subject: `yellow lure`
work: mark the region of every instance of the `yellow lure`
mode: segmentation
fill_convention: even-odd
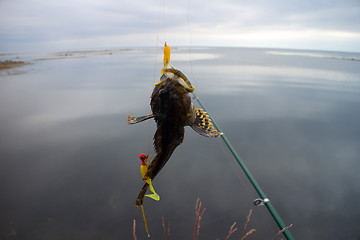
[[[160,199],[160,196],[156,193],[153,187],[152,182],[150,178],[145,178],[146,173],[147,173],[149,161],[148,159],[148,155],[146,156],[145,154],[141,154],[140,156],[141,162],[142,160],[142,164],[140,167],[141,174],[144,181],[145,181],[149,184],[150,190],[153,193],[151,194],[144,195],[157,201],[161,200]]]
[[[169,46],[168,46],[165,41],[164,54],[163,62],[164,66],[161,70],[161,74],[165,73],[164,72],[164,68],[165,70],[168,66],[170,62],[170,54],[171,50]]]
[[[151,179],[149,178],[145,179],[145,176],[148,170],[149,160],[149,155],[141,154],[139,157],[142,162],[142,165],[140,166],[140,170],[143,180],[147,182],[149,184],[150,188],[150,189],[153,194],[150,194],[144,195],[158,201],[160,200],[160,196],[156,193],[152,185]],[[145,212],[142,204],[141,207],[141,208],[144,221],[145,227],[148,237],[150,237],[149,231],[148,230],[147,221],[145,216]]]

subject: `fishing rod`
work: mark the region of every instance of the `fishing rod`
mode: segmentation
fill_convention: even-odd
[[[288,228],[283,221],[280,216],[258,184],[234,148],[226,136],[221,130],[214,120],[208,112],[205,107],[193,91],[193,95],[195,99],[199,104],[208,114],[216,130],[221,133],[221,137],[228,148],[250,181],[261,198],[259,199],[255,199],[254,204],[258,206],[261,205],[265,205],[272,216],[276,222],[280,229],[280,232],[283,232],[287,240],[295,240]],[[191,33],[190,22],[189,18],[190,18],[190,0],[189,1],[188,11],[187,18],[187,22],[189,30],[190,36],[190,47],[191,45]],[[191,54],[191,47],[190,49],[190,56]]]
[[[250,181],[261,198],[254,201],[254,204],[258,206],[261,205],[265,205],[276,222],[280,229],[281,232],[282,230],[287,240],[294,240],[294,238],[288,228],[283,221],[280,216],[258,184],[255,179],[250,172],[226,136],[221,130],[208,112],[205,107],[197,96],[193,93],[192,93],[195,99],[209,116],[216,130],[217,130],[221,133],[221,137],[232,154],[237,161],[240,166],[243,170],[247,177]]]

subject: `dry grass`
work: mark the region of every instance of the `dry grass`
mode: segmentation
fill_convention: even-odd
[[[202,217],[206,209],[205,207],[200,215],[202,203],[198,197],[196,204],[195,209],[195,219],[194,223],[193,238],[191,239],[196,240],[197,240],[199,235],[200,227],[200,223],[202,219]]]
[[[134,240],[137,240],[136,233],[135,234],[136,230],[136,222],[134,218],[133,221],[133,236]]]
[[[168,240],[168,239],[170,236],[170,220],[168,223],[167,231],[166,229],[164,217],[162,215],[162,224],[164,232],[164,239],[167,240]]]
[[[202,203],[199,198],[198,198],[196,202],[195,209],[194,220],[194,224],[192,240],[198,240],[200,232],[200,224],[206,209],[207,208],[202,208]],[[170,237],[170,220],[168,223],[167,228],[166,226],[164,217],[162,217],[162,224],[164,235],[164,240],[168,240]],[[236,227],[236,220],[231,226],[225,239],[225,240],[229,240],[231,235],[237,231],[239,229]],[[252,209],[251,209],[247,217],[246,223],[244,225],[244,229],[245,231],[250,220],[252,213]],[[136,222],[134,218],[133,223],[133,236],[134,240],[137,240],[136,233]],[[243,240],[250,235],[256,231],[255,229],[251,229],[240,239]],[[290,226],[285,229],[281,230],[274,238],[284,231],[288,228],[292,226],[291,224]]]
[[[225,240],[228,240],[231,235],[239,229],[237,228],[235,228],[234,230],[234,228],[236,224],[236,220],[230,228],[227,236]]]
[[[285,227],[278,232],[272,239],[273,240],[282,233],[286,230],[292,227],[294,225],[292,224],[288,225],[290,226]]]
[[[242,240],[243,240],[257,230],[254,229],[252,229],[246,233],[241,239]]]
[[[244,225],[244,229],[245,231],[250,220],[250,218],[252,214],[252,209],[250,209],[249,214],[248,214],[246,223]]]
[[[198,197],[195,207],[194,224],[193,235],[192,240],[198,240],[200,231],[200,224],[206,209],[206,208],[201,209],[202,207],[202,203]],[[170,237],[170,220],[168,223],[167,228],[166,226],[164,217],[162,217],[162,225],[164,233],[164,240],[168,240]],[[237,231],[239,229],[236,227],[236,220],[231,226],[225,239],[225,240],[229,240],[231,235]],[[252,209],[250,209],[250,210],[243,228],[245,232],[246,230],[248,225],[250,221],[252,213]],[[272,239],[273,240],[286,230],[292,227],[293,225],[294,224],[290,224],[290,225],[280,230]],[[255,229],[251,229],[240,239],[243,240],[252,234],[257,230]],[[134,240],[137,240],[136,233],[136,222],[134,218],[133,223],[133,236]]]

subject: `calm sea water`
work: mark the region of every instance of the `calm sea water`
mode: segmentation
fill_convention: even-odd
[[[21,59],[31,61],[31,65],[0,72],[0,239],[132,239],[133,218],[136,220],[136,234],[139,239],[147,239],[140,210],[134,206],[137,195],[143,184],[140,176],[138,155],[145,152],[154,156],[152,141],[155,125],[153,120],[129,127],[126,122],[127,114],[142,115],[150,112],[149,99],[154,84],[160,77],[162,50],[142,48],[105,51],[92,51],[7,55],[0,55],[1,59]],[[360,64],[360,53],[349,53],[264,49],[222,48],[173,48],[171,63],[186,74],[196,88],[196,93],[239,154],[287,225],[293,224],[291,231],[296,239],[360,239],[360,210],[357,202],[360,197]],[[154,181],[154,186],[161,197],[160,203],[145,198],[144,206],[152,239],[165,239],[162,224],[162,216],[170,226],[170,239],[192,239],[196,199],[200,198],[206,210],[202,218],[199,239],[225,239],[231,225],[236,221],[239,229],[230,239],[240,239],[251,228],[257,229],[248,239],[272,239],[279,230],[265,207],[255,207],[253,202],[258,196],[222,140],[204,138],[187,127],[185,142],[176,149],[170,160]],[[242,227],[251,208],[253,212],[246,231]]]

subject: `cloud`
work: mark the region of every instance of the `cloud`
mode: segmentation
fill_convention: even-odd
[[[157,34],[163,42],[166,39],[177,45],[188,45],[191,36],[193,45],[241,46],[281,47],[285,45],[291,48],[306,48],[315,49],[322,46],[331,50],[337,50],[360,51],[360,47],[355,47],[355,42],[360,40],[359,35],[360,5],[359,1],[318,1],[314,2],[309,0],[297,1],[274,0],[270,2],[263,0],[238,2],[234,0],[229,0],[220,2],[215,0],[182,2],[167,1],[93,0],[66,0],[60,1],[30,0],[1,0],[0,5],[0,51],[19,49],[37,48],[51,49],[56,48],[107,47],[154,46]]]

